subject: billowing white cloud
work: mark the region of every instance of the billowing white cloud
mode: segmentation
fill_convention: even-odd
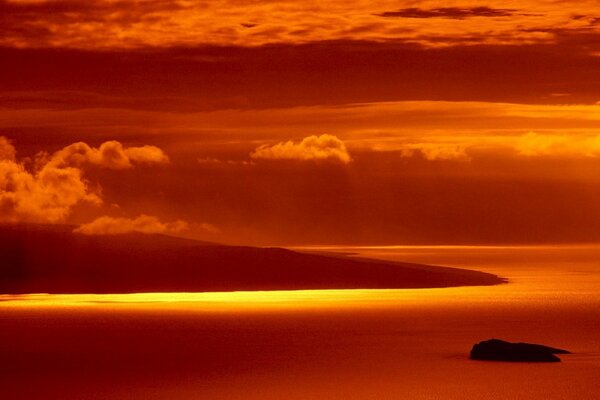
[[[255,151],[251,153],[251,158],[256,159],[285,160],[334,160],[345,164],[350,163],[352,159],[343,141],[332,135],[324,134],[320,136],[313,135],[305,138],[300,142],[286,141],[288,142],[281,142],[271,146],[265,145],[258,147]]]
[[[59,168],[49,163],[43,166],[39,171],[33,172],[28,171],[23,164],[8,160],[2,160],[0,164],[0,222],[43,222],[54,223],[62,221],[68,216],[75,205],[81,202],[100,204],[102,199],[92,190],[87,182],[83,179],[81,170],[73,167]]]
[[[94,148],[83,142],[79,142],[68,146],[57,152],[51,157],[51,162],[59,166],[79,166],[85,163],[88,163],[111,169],[127,169],[133,167],[134,163],[145,164],[157,163],[155,164],[168,163],[169,159],[166,155],[160,148],[153,146],[130,147],[126,148],[120,143],[116,141],[108,141],[101,144],[98,148]]]
[[[51,155],[40,155],[36,167],[28,168],[24,162],[20,162],[16,159],[14,146],[5,138],[0,136],[0,222],[24,222],[57,223],[65,220],[77,204],[84,203],[98,205],[102,203],[98,189],[93,188],[83,176],[82,166],[87,163],[115,169],[131,168],[132,163],[161,163],[169,161],[161,149],[151,146],[125,148],[118,142],[106,142],[96,149],[82,142],[68,146]]]
[[[184,230],[188,229],[188,224],[180,220],[168,223],[162,222],[156,217],[143,214],[134,219],[105,216],[99,218],[87,224],[82,225],[74,230],[74,232],[89,235],[112,235],[132,233],[134,232],[150,234],[163,233],[178,233]]]

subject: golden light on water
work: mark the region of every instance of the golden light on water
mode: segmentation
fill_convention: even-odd
[[[0,309],[27,308],[103,308],[158,309],[225,312],[272,311],[347,309],[351,310],[411,307],[418,307],[438,303],[450,306],[462,304],[466,298],[484,303],[494,296],[489,287],[457,287],[459,288],[405,289],[303,290],[291,291],[266,291],[195,293],[142,293],[120,294],[42,294],[0,295]]]
[[[551,290],[523,285],[515,290],[507,284],[496,287],[458,287],[454,288],[373,290],[369,289],[341,290],[316,290],[253,292],[175,293],[88,294],[44,294],[4,295],[0,296],[0,310],[21,309],[56,309],[60,308],[99,309],[174,310],[200,312],[241,312],[300,311],[342,309],[353,311],[382,309],[423,308],[434,306],[445,308],[463,307],[466,301],[473,306],[485,306],[491,302],[497,305],[508,305],[527,300],[532,304],[540,304],[565,303],[565,297],[552,294]],[[585,292],[572,292],[571,301],[581,301],[584,297],[587,301],[600,300]]]
[[[451,307],[464,305],[465,299],[471,304],[485,305],[489,301],[499,304],[512,304],[524,300],[539,304],[555,302],[575,301],[594,302],[600,301],[600,283],[584,271],[595,269],[596,262],[577,263],[577,268],[568,267],[579,257],[593,260],[598,251],[598,246],[581,244],[566,246],[357,246],[349,247],[319,246],[303,247],[302,250],[351,252],[367,257],[396,260],[401,259],[412,262],[438,263],[481,270],[509,278],[510,285],[417,289],[290,290],[272,291],[194,292],[137,293],[121,294],[49,294],[45,293],[0,295],[0,310],[23,308],[115,308],[149,310],[163,309],[196,311],[241,312],[280,310],[365,309],[438,306]],[[545,272],[541,275],[535,267],[521,261],[533,259],[543,260]],[[439,261],[433,255],[438,252],[444,256]],[[571,272],[565,276],[565,266]],[[559,273],[562,279],[556,279]],[[485,254],[485,261],[480,257]]]
[[[434,298],[445,294],[447,289],[374,290],[367,289],[355,290],[308,290],[286,291],[250,291],[228,292],[194,293],[189,292],[110,294],[49,294],[45,293],[16,295],[0,295],[0,308],[27,307],[35,308],[40,307],[114,307],[141,308],[149,307],[156,308],[175,308],[205,310],[234,311],[258,309],[300,309],[340,307],[356,308],[362,306],[366,307],[391,305],[398,306],[398,300],[405,304],[415,303],[429,297]]]

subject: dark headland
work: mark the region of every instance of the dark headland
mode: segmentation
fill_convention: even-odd
[[[0,225],[0,294],[37,293],[104,293],[171,292],[246,291],[262,290],[424,288],[503,284],[503,279],[491,274],[461,269],[382,261],[301,253],[280,248],[266,248],[220,245],[161,235],[147,234],[132,234],[105,236],[88,236],[72,232],[73,226],[17,225]]]

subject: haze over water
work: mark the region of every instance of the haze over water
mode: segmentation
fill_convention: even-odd
[[[0,382],[10,398],[89,399],[310,399],[315,398],[342,399],[503,399],[596,399],[596,383],[600,377],[600,245],[575,246],[511,247],[399,247],[310,248],[316,250],[355,252],[362,256],[470,268],[494,273],[510,279],[510,283],[496,286],[435,289],[268,292],[247,293],[100,295],[42,295],[5,297],[0,306],[0,354],[3,360]],[[493,337],[541,343],[570,350],[575,354],[563,356],[562,364],[520,364],[470,361],[467,356],[472,343]]]

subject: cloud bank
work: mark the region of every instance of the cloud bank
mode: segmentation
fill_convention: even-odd
[[[578,136],[543,134],[539,134],[534,132],[530,132],[520,137],[515,144],[515,148],[519,154],[526,156],[549,156],[584,157],[600,157],[600,135]]]
[[[124,218],[118,218],[106,216],[101,217],[89,223],[82,225],[74,230],[74,232],[89,235],[112,235],[132,233],[143,233],[147,234],[168,233],[178,233],[189,228],[186,222],[179,220],[167,223],[162,222],[156,217],[143,214],[134,219]]]
[[[31,167],[24,161],[17,161],[15,147],[5,138],[0,136],[0,222],[16,223],[21,222],[56,223],[64,221],[76,205],[83,203],[98,205],[103,204],[98,189],[92,186],[83,176],[82,166],[88,163],[111,169],[131,168],[134,163],[161,163],[169,161],[161,150],[152,146],[124,148],[119,142],[105,142],[97,149],[81,142],[68,146],[51,155],[39,154],[35,167]]]
[[[251,159],[288,160],[331,160],[346,164],[350,163],[352,159],[343,141],[334,136],[325,134],[320,136],[315,135],[304,138],[301,142],[297,143],[291,141],[281,142],[271,146],[265,145],[258,147],[251,155]]]
[[[0,0],[0,45],[14,47],[124,48],[212,45],[256,46],[275,43],[298,43],[340,40],[366,40],[416,43],[429,46],[452,46],[457,44],[508,43],[552,43],[562,32],[582,35],[597,34],[599,29],[594,20],[597,0],[578,0],[565,7],[563,2],[547,0],[505,1],[500,9],[474,0],[458,0],[442,4],[429,0],[403,2],[380,0],[350,2],[339,0],[331,0],[325,5],[317,1],[259,1],[209,0],[198,2],[190,1],[140,0],[38,0],[32,1]],[[395,9],[406,4],[409,8]]]
[[[508,150],[513,154],[524,157],[547,157],[576,159],[600,157],[600,135],[580,134],[544,134],[533,132],[529,132],[525,134],[513,136],[485,136],[465,138],[454,142],[425,142],[396,145],[391,145],[389,149],[384,146],[375,147],[374,151],[399,151],[402,157],[411,157],[419,153],[428,161],[446,160],[465,161],[471,161],[471,154],[476,154],[478,150],[483,149],[488,151],[494,150],[500,153]]]

